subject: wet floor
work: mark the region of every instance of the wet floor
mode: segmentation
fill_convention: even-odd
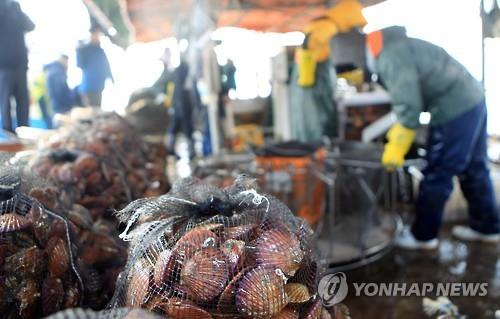
[[[495,310],[500,309],[500,245],[494,245],[463,243],[455,240],[451,237],[449,226],[443,232],[439,250],[432,252],[409,252],[395,249],[382,259],[364,268],[346,272],[350,284],[348,298],[345,302],[350,309],[352,318],[375,319],[405,319],[428,318],[424,313],[422,307],[422,297],[356,297],[353,283],[428,283],[436,285],[440,283],[489,283],[486,297],[449,297],[457,305],[462,315],[466,315],[470,319],[495,319]],[[426,295],[431,298],[435,298],[435,293]]]

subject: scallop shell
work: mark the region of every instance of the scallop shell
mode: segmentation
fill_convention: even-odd
[[[254,224],[247,224],[243,225],[226,228],[224,231],[224,238],[229,239],[247,240],[246,241],[250,240],[251,234],[254,229],[255,229],[256,225]]]
[[[310,300],[311,299],[311,295],[309,291],[307,286],[302,284],[296,283],[289,283],[285,285],[285,291],[289,299],[289,302],[295,304],[299,304],[304,303]]]
[[[312,260],[306,256],[302,262],[299,269],[292,278],[290,278],[289,282],[301,283],[306,285],[310,291],[314,291],[316,286],[317,277],[318,271],[318,267],[317,262]]]
[[[59,278],[48,277],[43,281],[41,293],[42,309],[44,315],[47,316],[60,310],[64,299],[64,290],[62,282]]]
[[[237,309],[242,315],[257,319],[267,319],[277,314],[285,307],[288,302],[284,287],[284,279],[277,270],[266,268],[255,268],[246,274],[241,280],[235,296]]]
[[[228,264],[226,256],[221,252],[213,248],[206,248],[199,251],[191,258],[187,260],[181,271],[181,284],[186,286],[191,291],[202,301],[210,301],[223,291],[229,277],[228,270]]]
[[[299,313],[297,310],[290,307],[286,307],[279,313],[271,318],[272,319],[299,319]]]
[[[232,275],[239,269],[240,269],[242,264],[243,264],[245,252],[245,242],[238,240],[231,239],[226,241],[221,245],[220,249],[227,257],[229,265],[229,270]]]
[[[68,248],[66,242],[59,238],[54,238],[55,242],[53,244],[49,242],[46,249],[48,256],[48,268],[50,273],[56,277],[64,278],[69,268],[70,259],[69,258]]]
[[[183,300],[176,298],[172,298],[164,303],[156,307],[164,311],[167,315],[173,319],[212,319],[212,316],[206,311],[202,309],[192,302],[187,300]]]
[[[187,233],[179,239],[175,246],[174,245],[174,250],[184,255],[189,258],[202,248],[211,247],[215,247],[219,241],[219,237],[213,232],[209,230],[195,228]]]
[[[272,229],[260,235],[257,240],[255,256],[258,263],[265,266],[272,266],[281,269],[286,275],[293,276],[298,269],[304,256],[304,252],[300,249],[300,243],[296,235],[288,231],[281,229]]]
[[[126,298],[128,307],[140,307],[146,302],[149,288],[150,280],[150,270],[148,267],[144,267],[143,263],[139,261],[133,269],[130,281],[128,285],[127,293]]]
[[[321,319],[322,311],[323,310],[322,305],[320,298],[317,298],[317,299],[313,301],[309,304],[305,310],[303,315],[303,319]]]
[[[235,276],[231,280],[220,295],[217,307],[221,313],[227,313],[228,311],[232,311],[236,310],[235,303],[235,296],[237,288],[241,279],[246,273],[249,269],[248,268],[241,271]]]
[[[8,213],[0,215],[0,233],[4,233],[13,232],[24,229],[30,226],[31,222],[30,218],[19,215],[15,213]]]
[[[50,221],[48,215],[42,212],[41,208],[37,205],[32,205],[31,212],[30,216],[32,223],[33,234],[38,245],[40,247],[44,248],[47,243],[48,239],[49,232],[50,226]]]
[[[153,274],[153,282],[156,286],[161,287],[163,283],[169,280],[174,270],[173,268],[174,264],[172,258],[172,250],[165,250],[159,254],[156,260],[154,269]]]

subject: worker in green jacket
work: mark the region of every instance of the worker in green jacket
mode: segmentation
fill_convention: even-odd
[[[482,87],[465,68],[440,47],[424,41],[407,37],[405,29],[401,27],[392,27],[371,33],[367,37],[367,45],[374,60],[375,71],[391,95],[394,111],[399,121],[390,129],[382,160],[383,165],[391,169],[404,165],[404,158],[415,138],[421,112],[431,113],[431,118],[427,149],[427,164],[416,204],[416,219],[412,227],[405,230],[396,241],[399,247],[410,249],[435,249],[438,245],[438,234],[442,221],[444,207],[453,189],[453,177],[458,175],[461,188],[469,204],[469,227],[458,226],[453,229],[453,234],[460,239],[497,243],[500,239],[499,217],[493,188],[488,169],[485,95]]]

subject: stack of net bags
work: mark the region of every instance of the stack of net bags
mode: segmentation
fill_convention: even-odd
[[[114,238],[116,232],[109,223],[100,221],[94,222],[86,209],[77,205],[67,207],[59,201],[57,191],[45,182],[34,178],[17,166],[11,166],[3,162],[0,173],[0,317],[8,319],[17,318],[41,318],[65,309],[83,306],[103,309],[113,294],[116,279],[126,260],[126,250],[121,242]]]
[[[193,178],[184,179],[174,184],[170,192],[162,196],[134,201],[118,213],[118,217],[127,226],[121,237],[130,243],[128,260],[124,271],[118,278],[115,294],[110,304],[110,309],[131,308],[141,308],[168,318],[178,319],[243,318],[266,319],[286,318],[325,319],[332,318],[331,312],[324,308],[317,294],[318,264],[313,251],[313,232],[306,222],[294,216],[284,204],[271,196],[257,193],[255,180],[242,174],[230,187],[221,189]]]
[[[57,131],[49,137],[40,141],[38,151],[29,164],[35,174],[53,182],[61,188],[63,199],[67,202],[75,202],[89,209],[95,218],[115,209],[121,208],[134,199],[151,196],[157,196],[169,190],[165,172],[166,160],[164,147],[156,145],[152,146],[144,142],[133,128],[122,118],[114,113],[98,113],[89,118],[75,120]]]

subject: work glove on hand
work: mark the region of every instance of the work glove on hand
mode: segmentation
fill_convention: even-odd
[[[387,135],[388,142],[385,146],[384,152],[382,158],[382,162],[383,166],[390,170],[400,167],[404,165],[405,157],[409,150],[416,136],[416,131],[412,129],[407,128],[402,125],[397,123],[390,129]]]

